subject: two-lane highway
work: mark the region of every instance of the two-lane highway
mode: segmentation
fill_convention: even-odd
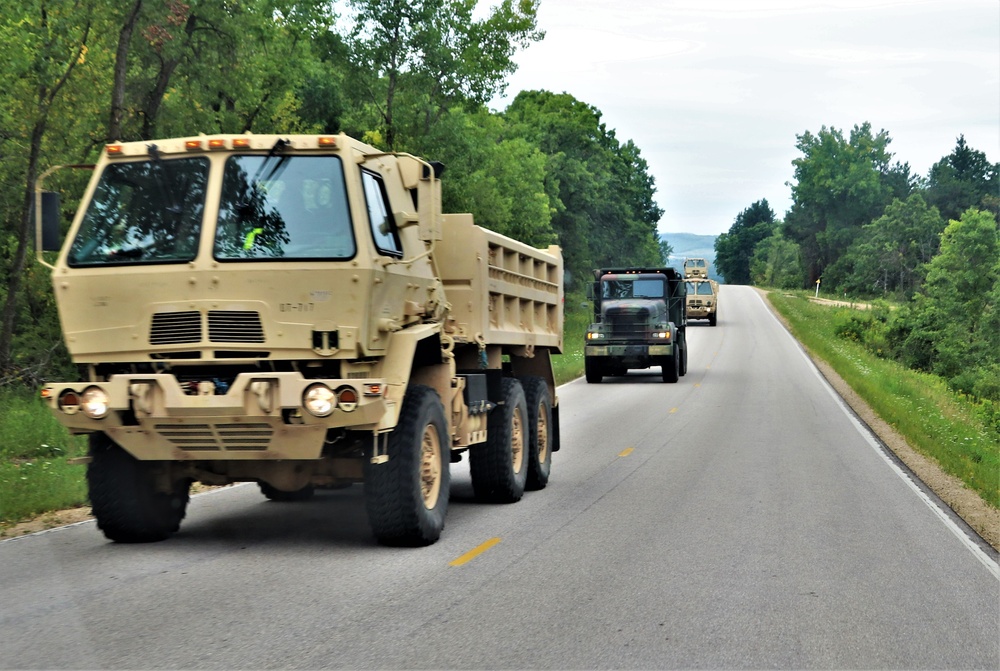
[[[724,286],[718,327],[691,325],[689,372],[678,384],[662,384],[658,368],[588,386],[582,379],[560,388],[563,449],[555,455],[550,485],[513,505],[475,504],[465,463],[454,465],[451,508],[442,540],[427,549],[393,549],[376,546],[367,529],[361,488],[321,492],[310,503],[269,503],[249,484],[195,497],[180,532],[167,542],[138,546],[107,543],[92,522],[0,543],[0,668],[1000,668],[1000,577],[995,554],[973,541],[908,480],[855,420],[752,289]]]

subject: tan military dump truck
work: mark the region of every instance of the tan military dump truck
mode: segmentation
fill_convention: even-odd
[[[685,281],[687,285],[686,304],[686,314],[688,320],[697,319],[703,319],[708,320],[710,326],[717,326],[718,302],[718,283],[709,279],[689,279]]]
[[[74,434],[89,434],[88,487],[97,525],[114,542],[141,542],[163,540],[180,527],[193,481],[214,485],[245,481],[257,482],[264,496],[275,501],[304,500],[317,489],[363,483],[369,524],[380,543],[425,546],[440,537],[449,500],[449,464],[468,454],[474,494],[483,501],[512,502],[546,485],[559,439],[558,409],[551,358],[562,349],[562,256],[559,248],[538,249],[476,226],[470,214],[440,213],[440,166],[410,155],[387,153],[343,135],[244,135],[207,136],[110,144],[103,151],[57,259],[50,266],[65,341],[75,362],[87,369],[86,380],[47,384],[41,392],[57,418]],[[58,202],[39,185],[36,203],[38,238],[58,239]]]
[[[683,264],[684,274],[685,278],[699,278],[708,279],[708,262],[703,258],[686,258]]]

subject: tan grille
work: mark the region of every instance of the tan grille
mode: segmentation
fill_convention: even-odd
[[[182,312],[173,312],[157,313],[153,315],[150,331],[149,341],[151,345],[156,345],[190,343],[195,343],[200,341],[202,337],[201,313],[197,311],[186,311]]]
[[[264,334],[260,316],[256,311],[237,311],[215,310],[208,312],[209,341],[214,342],[239,343],[261,343],[265,342]]]
[[[231,424],[189,424],[185,425],[167,424],[158,424],[154,427],[159,434],[182,450],[189,451],[266,451],[274,432],[270,425],[262,423],[233,423]]]

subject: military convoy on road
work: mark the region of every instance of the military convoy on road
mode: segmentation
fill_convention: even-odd
[[[669,268],[607,268],[594,270],[595,282],[587,289],[593,301],[594,321],[587,331],[585,349],[585,375],[588,383],[600,383],[605,376],[623,376],[631,369],[644,369],[654,366],[661,367],[662,382],[674,383],[687,372],[687,352],[684,279],[675,269]]]
[[[686,300],[686,313],[688,319],[708,320],[710,326],[716,326],[717,322],[718,298],[718,284],[714,280],[706,279],[689,279],[685,281],[687,285]]]
[[[86,381],[49,383],[41,392],[57,418],[75,434],[89,434],[88,486],[96,522],[107,538],[121,542],[158,541],[176,532],[186,511],[191,483],[256,482],[265,496],[276,501],[306,500],[319,487],[341,487],[363,482],[369,524],[380,543],[426,546],[441,535],[449,500],[449,464],[468,454],[474,493],[483,501],[512,502],[548,483],[553,452],[559,449],[559,409],[551,360],[563,348],[563,260],[558,246],[538,249],[476,226],[470,214],[441,214],[440,166],[407,154],[388,153],[342,135],[253,135],[246,133],[107,144],[54,266],[39,252],[39,261],[50,267],[65,340],[74,361],[87,369]],[[59,236],[58,203],[38,187],[38,237],[50,242]],[[676,329],[659,307],[658,328],[677,367]],[[654,278],[667,291],[663,275]]]
[[[717,322],[719,287],[718,283],[708,277],[708,262],[703,258],[686,258],[683,264],[686,282],[686,315],[688,319],[708,320],[710,326],[716,326]]]

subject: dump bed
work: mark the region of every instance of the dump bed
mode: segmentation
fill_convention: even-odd
[[[450,317],[458,331],[458,340],[476,341],[481,337],[487,345],[522,345],[552,348],[561,352],[563,324],[562,256],[559,246],[549,246],[547,250],[538,249],[475,225],[471,214],[446,214],[444,218],[443,239],[438,242],[434,254],[447,299],[451,306]]]

